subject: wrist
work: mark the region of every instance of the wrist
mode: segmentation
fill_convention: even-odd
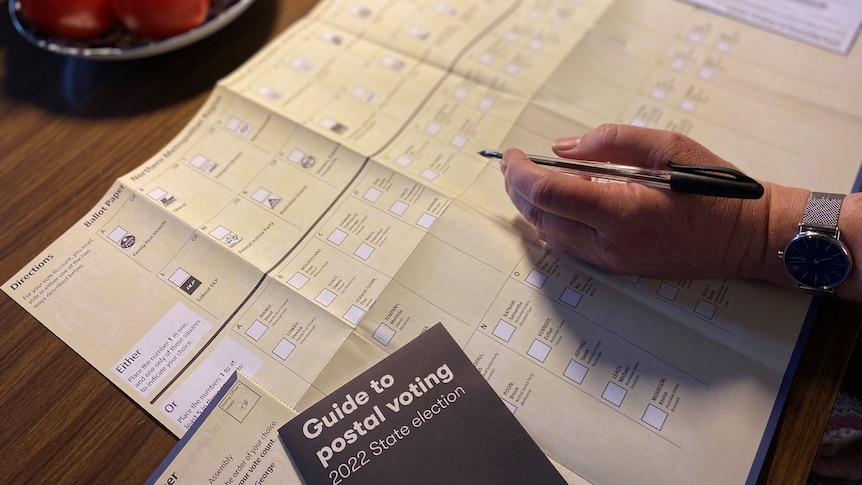
[[[853,262],[853,266],[847,280],[836,289],[836,296],[847,300],[862,301],[862,221],[858,215],[862,213],[862,193],[853,193],[846,196],[843,201],[838,223],[840,238],[849,251]]]
[[[797,287],[797,283],[789,274],[779,253],[785,249],[787,245],[798,232],[798,225],[802,220],[805,206],[811,191],[805,189],[772,185],[770,193],[771,197],[769,203],[767,241],[760,270],[762,279],[788,287]]]

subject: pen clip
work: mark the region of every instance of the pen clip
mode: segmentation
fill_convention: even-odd
[[[720,197],[748,199],[759,199],[764,194],[764,187],[754,179],[735,169],[718,166],[690,165],[678,164],[671,161],[665,161],[672,172],[670,180],[671,189],[681,192]]]

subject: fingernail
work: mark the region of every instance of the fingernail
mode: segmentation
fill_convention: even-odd
[[[560,138],[553,141],[552,146],[553,150],[565,151],[573,149],[577,147],[581,140],[581,137],[568,137],[564,138]]]
[[[508,161],[508,153],[504,152],[502,157],[499,162],[499,166],[502,173],[505,174],[506,172]]]

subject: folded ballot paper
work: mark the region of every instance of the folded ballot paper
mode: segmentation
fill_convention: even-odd
[[[301,484],[301,480],[279,440],[277,428],[295,416],[296,412],[284,404],[243,374],[235,372],[192,426],[146,483],[151,485],[212,484],[226,485]]]
[[[444,484],[567,483],[441,324],[436,324],[400,349],[323,399],[280,428],[278,432],[302,477],[310,485],[340,483],[346,485],[394,483],[425,484]]]

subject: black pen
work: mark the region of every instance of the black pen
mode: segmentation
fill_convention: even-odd
[[[632,166],[620,165],[604,162],[543,157],[528,155],[529,159],[537,164],[545,166],[562,173],[592,176],[610,180],[639,183],[646,186],[671,190],[686,193],[728,198],[751,199],[760,199],[765,190],[759,182],[737,170],[718,166],[684,165],[666,161],[669,170],[648,169]],[[501,151],[483,150],[478,153],[483,157],[503,159]]]

